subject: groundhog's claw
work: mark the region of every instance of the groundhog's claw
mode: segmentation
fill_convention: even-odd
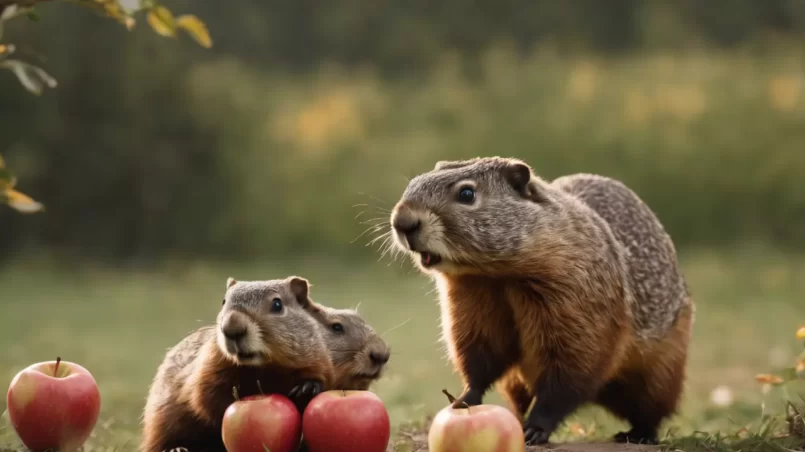
[[[524,431],[525,441],[525,445],[535,445],[546,444],[550,436],[550,432],[546,431],[540,427],[526,427]]]
[[[638,432],[633,429],[627,432],[621,432],[617,433],[614,437],[614,441],[618,443],[626,443],[650,445],[655,445],[660,444],[655,434],[645,434]]]
[[[289,395],[290,398],[307,399],[307,400],[311,399],[323,391],[323,386],[320,381],[310,381],[306,381],[301,383],[290,390]]]

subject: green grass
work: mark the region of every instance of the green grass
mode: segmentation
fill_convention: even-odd
[[[394,426],[422,419],[447,404],[441,388],[460,393],[460,384],[438,340],[439,324],[436,294],[429,280],[404,263],[372,262],[354,266],[338,264],[332,258],[261,264],[225,264],[170,262],[148,271],[77,267],[32,260],[0,270],[0,291],[4,305],[0,321],[0,383],[6,386],[17,372],[31,363],[60,357],[83,364],[95,374],[103,397],[102,414],[88,450],[134,450],[138,435],[140,415],[151,378],[166,350],[195,327],[214,320],[228,275],[241,279],[279,278],[291,274],[303,275],[313,282],[312,295],[319,302],[338,307],[353,307],[360,303],[360,313],[386,337],[393,350],[387,376],[372,388],[385,400]],[[706,252],[684,254],[683,265],[698,305],[689,362],[689,375],[682,412],[664,427],[675,441],[688,441],[682,449],[691,450],[691,440],[702,450],[721,450],[717,439],[745,428],[758,433],[767,416],[783,413],[781,390],[763,396],[753,375],[789,364],[802,348],[793,336],[797,326],[805,323],[805,258],[747,250],[726,255]],[[587,439],[602,439],[625,426],[597,408],[585,408],[571,418],[553,440],[579,440],[568,426],[576,423],[592,434]],[[730,388],[735,399],[730,407],[719,407],[710,402],[711,391],[722,384]],[[0,421],[0,444],[15,444],[16,440],[5,413]],[[491,393],[487,401],[502,404],[499,395]]]

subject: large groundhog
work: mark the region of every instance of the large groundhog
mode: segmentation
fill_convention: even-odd
[[[437,163],[434,170],[412,178],[391,215],[392,230],[398,247],[412,255],[422,271],[433,276],[440,294],[443,337],[452,360],[466,387],[454,406],[481,404],[485,393],[494,383],[522,418],[535,397],[533,408],[523,422],[527,445],[546,443],[556,427],[582,404],[596,402],[631,424],[631,430],[616,434],[615,441],[656,443],[659,424],[677,410],[685,374],[687,350],[695,307],[679,269],[674,245],[653,213],[634,192],[616,180],[589,174],[574,174],[548,182],[534,175],[530,167],[518,159],[490,157]]]
[[[335,377],[330,355],[320,327],[305,309],[310,304],[308,280],[298,277],[290,277],[280,280],[238,282],[229,277],[225,297],[215,325],[202,327],[190,334],[169,351],[158,370],[148,396],[144,412],[143,436],[139,452],[164,452],[176,448],[184,448],[192,452],[226,452],[220,433],[224,412],[235,399],[233,386],[241,397],[263,393],[289,394],[301,412],[312,397],[325,390],[332,389]]]

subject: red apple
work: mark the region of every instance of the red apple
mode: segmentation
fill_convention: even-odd
[[[385,452],[390,438],[390,422],[388,413],[381,399],[371,391],[351,390],[331,390],[319,394],[310,401],[303,414],[303,437],[311,452]]]
[[[73,452],[83,445],[92,431],[98,419],[100,408],[100,395],[96,382],[90,372],[80,365],[58,358],[54,361],[35,363],[21,371],[12,379],[7,395],[7,405],[12,426],[25,446],[35,451],[50,449],[66,452]]]
[[[266,395],[256,395],[244,397],[232,403],[224,413],[222,428],[222,439],[228,452],[265,452],[269,450],[273,452],[293,452],[298,448],[301,437],[301,415],[296,407],[288,397],[280,394],[270,394]]]
[[[482,452],[490,451],[501,452],[525,452],[525,441],[522,424],[512,412],[501,406],[489,404],[478,405],[466,408],[453,408],[451,404],[439,411],[433,420],[428,435],[428,446],[430,452]]]

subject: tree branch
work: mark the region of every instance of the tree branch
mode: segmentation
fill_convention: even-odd
[[[42,3],[53,1],[54,0],[0,0],[0,12],[8,6],[17,5],[20,7],[28,7],[33,6],[37,4]]]

